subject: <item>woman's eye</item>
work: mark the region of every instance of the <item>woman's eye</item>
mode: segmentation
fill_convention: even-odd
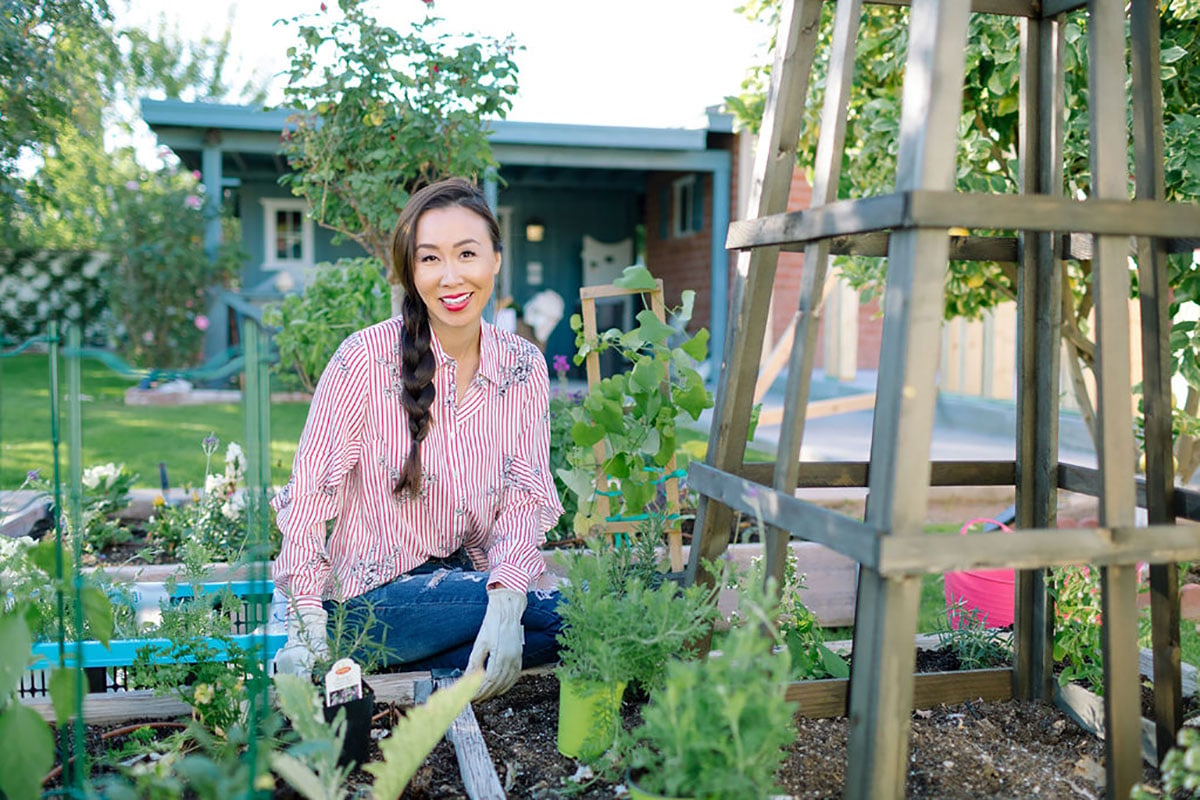
[[[474,250],[467,249],[460,252],[460,258],[467,259],[474,258],[476,254]]]
[[[437,256],[432,254],[425,254],[419,258],[421,263],[427,263],[432,262],[437,260]]]

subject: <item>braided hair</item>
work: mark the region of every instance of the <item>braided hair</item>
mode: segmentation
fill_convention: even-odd
[[[420,496],[422,481],[421,444],[427,436],[431,425],[431,408],[437,393],[433,381],[436,365],[432,348],[432,335],[428,310],[415,285],[416,233],[419,219],[427,210],[459,206],[476,213],[487,223],[494,250],[499,253],[501,249],[499,225],[482,192],[471,182],[461,178],[451,178],[425,186],[413,194],[402,210],[392,236],[392,282],[400,284],[404,291],[400,340],[402,394],[401,403],[406,416],[411,440],[410,450],[392,491],[397,500]]]

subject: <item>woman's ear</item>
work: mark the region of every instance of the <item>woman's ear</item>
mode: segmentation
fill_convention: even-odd
[[[501,270],[503,256],[499,251],[495,255],[495,265],[493,271],[494,276],[498,275]]]

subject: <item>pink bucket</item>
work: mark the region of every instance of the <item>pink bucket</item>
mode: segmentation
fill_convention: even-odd
[[[988,628],[1001,628],[1014,624],[1014,594],[1015,572],[1011,569],[986,569],[948,572],[944,576],[944,589],[950,623],[954,630],[967,625],[972,617],[978,617]],[[976,518],[966,522],[960,530],[960,535],[965,535],[972,525],[980,523],[993,523],[1006,532],[1012,532],[1008,526],[991,518]],[[960,608],[954,607],[961,602]]]

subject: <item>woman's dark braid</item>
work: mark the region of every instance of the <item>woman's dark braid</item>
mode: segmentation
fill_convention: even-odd
[[[437,393],[433,381],[436,365],[432,349],[431,334],[427,309],[422,301],[411,292],[406,292],[403,301],[403,323],[401,331],[401,375],[403,386],[401,401],[407,417],[411,441],[410,451],[393,490],[394,495],[398,498],[418,496],[421,490],[422,472],[420,445],[429,432],[431,417],[430,409]]]

